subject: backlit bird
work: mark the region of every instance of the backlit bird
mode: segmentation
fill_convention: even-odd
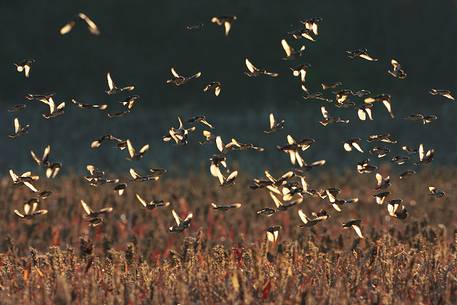
[[[387,205],[387,209],[390,216],[393,217],[403,220],[403,219],[407,218],[408,214],[407,209],[402,205],[402,201],[404,200],[398,199],[393,199],[395,200],[390,200]]]
[[[392,69],[387,72],[392,76],[399,79],[405,79],[407,75],[405,71],[402,68],[402,67],[398,61],[394,59],[391,60]]]
[[[429,92],[431,95],[436,96],[441,96],[453,101],[456,99],[453,96],[453,95],[450,90],[435,89],[431,89]]]
[[[352,50],[346,51],[347,54],[350,59],[360,58],[368,61],[372,61],[373,62],[378,61],[378,59],[373,57],[370,55],[368,53],[367,49],[355,49],[357,50]]]
[[[276,121],[275,117],[273,113],[270,113],[269,116],[269,127],[268,129],[264,131],[264,133],[269,134],[270,134],[279,130],[279,129],[283,129],[285,125],[285,121],[284,120]]]
[[[85,109],[94,109],[105,110],[109,107],[108,106],[107,104],[87,104],[77,101],[74,99],[72,99],[72,103],[75,104],[78,108]]]
[[[136,194],[136,197],[137,199],[143,206],[144,207],[150,210],[161,207],[166,207],[170,205],[170,202],[166,202],[162,200],[157,200],[147,201],[143,199],[140,195]]]
[[[184,219],[180,218],[178,214],[174,211],[176,210],[172,210],[172,214],[176,223],[176,225],[172,226],[169,227],[169,231],[172,232],[182,232],[190,226],[193,216],[192,212],[191,214],[190,212]]]
[[[29,78],[32,65],[35,61],[34,59],[26,59],[22,61],[14,64],[18,73],[24,73],[25,77],[28,78]]]
[[[304,224],[299,226],[302,227],[310,227],[315,225],[322,221],[327,219],[329,218],[329,214],[324,210],[322,210],[317,213],[312,213],[313,218],[309,218],[301,209],[298,209],[298,214],[300,218],[303,223]]]
[[[221,92],[222,86],[221,82],[217,81],[213,81],[206,85],[203,90],[205,92],[214,91],[214,95],[217,96],[219,96]]]
[[[429,186],[428,189],[430,193],[430,196],[432,196],[436,198],[441,198],[445,196],[446,195],[444,191],[440,190],[433,186]]]
[[[226,35],[227,37],[231,29],[233,23],[237,20],[237,16],[215,16],[211,18],[211,22],[219,26],[224,26],[225,37]]]
[[[198,72],[190,76],[184,76],[177,73],[175,69],[172,66],[171,71],[171,75],[172,73],[173,78],[166,81],[167,84],[172,84],[176,86],[180,86],[185,84],[191,80],[194,79],[198,78],[203,74],[200,72]]]
[[[305,50],[305,46],[303,44],[299,49],[297,52],[293,47],[291,47],[285,39],[282,39],[281,42],[282,47],[286,55],[287,56],[282,59],[287,60],[292,60],[297,58],[298,57],[302,56]]]
[[[104,91],[109,95],[113,95],[121,93],[125,91],[125,92],[129,92],[134,90],[136,88],[132,85],[128,85],[123,87],[118,87],[114,81],[113,80],[110,73],[107,73],[106,75],[108,87],[108,90]]]
[[[85,213],[84,218],[86,218],[91,226],[96,226],[102,223],[103,222],[103,218],[101,216],[109,213],[113,211],[113,207],[106,207],[99,210],[95,210],[91,209],[87,203],[83,200],[80,200],[82,206]]]
[[[364,237],[361,230],[361,220],[359,219],[355,219],[342,224],[343,228],[350,228],[352,227],[358,236],[359,238],[363,239]]]
[[[131,143],[131,142],[128,138],[127,143],[127,151],[128,149],[129,158],[127,159],[134,160],[138,160],[144,157],[145,153],[149,150],[149,144],[144,145],[138,152],[136,150]]]
[[[29,188],[32,192],[36,193],[40,192],[33,186],[32,182],[39,180],[39,176],[37,176],[33,175],[30,171],[22,173],[19,177],[16,173],[12,170],[10,168],[9,173],[14,185],[24,185]]]
[[[219,204],[211,203],[212,208],[216,210],[228,211],[229,210],[233,209],[237,209],[241,207],[243,205],[240,203],[222,204]]]
[[[98,26],[85,14],[83,13],[79,13],[76,17],[76,18],[70,21],[60,28],[59,33],[62,35],[68,34],[76,25],[77,23],[81,21],[85,23],[90,33],[94,35],[99,35],[100,33]]]
[[[14,213],[19,217],[25,219],[30,219],[36,216],[40,215],[44,215],[48,213],[48,211],[44,209],[38,210],[37,209],[38,205],[38,201],[36,200],[31,200],[31,202],[28,202],[24,203],[23,212],[19,212],[18,210],[14,210]]]
[[[392,118],[394,118],[394,115],[392,111],[392,99],[390,95],[388,94],[380,94],[380,95],[373,97],[368,97],[364,99],[364,103],[368,104],[372,104],[377,102],[381,102],[385,107],[389,113]]]
[[[319,23],[323,21],[323,18],[319,17],[313,17],[315,18],[311,18],[304,21],[300,21],[300,23],[302,23],[306,29],[312,31],[317,37],[318,33],[318,27]]]
[[[279,237],[279,232],[281,228],[281,226],[279,226],[275,225],[277,226],[272,226],[268,227],[266,231],[267,237],[267,241],[274,244],[275,243],[278,241]]]
[[[364,153],[363,149],[360,147],[360,143],[361,139],[359,138],[353,138],[346,140],[343,144],[344,149],[348,152],[352,151],[352,148],[354,148],[359,151],[359,152]]]
[[[21,125],[19,120],[18,118],[14,118],[13,122],[14,124],[14,133],[10,134],[9,133],[9,138],[14,139],[20,136],[27,134],[30,127],[29,123],[23,126]]]
[[[276,77],[279,75],[278,73],[270,72],[264,69],[260,69],[256,67],[250,62],[248,58],[246,58],[245,61],[245,63],[247,70],[245,73],[247,76],[252,77],[256,77],[262,75],[264,75],[272,77]]]

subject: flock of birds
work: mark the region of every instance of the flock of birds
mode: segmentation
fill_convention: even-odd
[[[315,143],[314,138],[296,139],[287,134],[285,145],[277,146],[277,150],[288,155],[294,168],[276,178],[266,169],[264,178],[255,178],[250,188],[254,190],[265,189],[270,195],[273,205],[256,211],[258,215],[269,217],[300,204],[308,196],[319,198],[336,211],[341,212],[344,207],[358,202],[358,198],[341,198],[339,188],[314,189],[307,183],[306,172],[315,167],[323,166],[327,161],[323,160],[307,163],[300,155]],[[229,169],[228,160],[231,151],[238,150],[264,151],[254,144],[242,143],[233,138],[226,144],[214,131],[214,127],[203,114],[184,121],[178,116],[178,127],[171,127],[163,138],[163,142],[185,145],[198,127],[203,127],[200,145],[215,144],[216,153],[209,158],[211,175],[217,179],[221,187],[229,187],[236,182],[238,171]],[[322,83],[322,92],[310,92],[306,86],[306,75],[310,65],[302,64],[290,68],[293,75],[298,78],[305,99],[322,101],[340,108],[354,108],[360,121],[373,120],[374,105],[380,104],[384,106],[391,118],[395,117],[392,108],[392,97],[388,94],[373,95],[367,90],[340,89],[342,82]],[[390,177],[383,177],[368,158],[355,165],[359,174],[375,174],[376,183],[373,196],[375,202],[380,205],[387,204],[387,215],[403,220],[409,215],[401,199],[389,199],[391,182]],[[117,195],[122,196],[131,183],[144,183],[156,181],[166,173],[165,169],[155,168],[146,173],[139,173],[132,167],[129,172],[131,178],[127,181],[109,177],[106,173],[92,165],[87,165],[87,175],[83,177],[92,187],[111,183]],[[14,210],[15,215],[23,219],[31,219],[47,213],[46,209],[39,209],[41,201],[52,195],[52,191],[40,191],[35,185],[40,177],[29,171],[19,174],[9,170],[13,185],[27,187],[34,194],[33,198],[24,203],[23,211]],[[149,145],[134,146],[130,139],[121,139],[109,133],[93,140],[90,144],[91,149],[97,149],[107,143],[113,144],[116,149],[127,152],[126,158],[132,161],[141,159],[149,151]],[[434,149],[425,149],[424,144],[417,147],[400,146],[404,154],[389,157],[394,164],[401,165],[409,163],[417,167],[430,163],[435,155]],[[109,118],[128,115],[138,102],[139,95],[130,95],[120,101],[120,110],[110,111],[113,105],[103,104],[86,104],[73,99],[72,104],[81,109],[93,109],[106,112]],[[26,94],[25,99],[45,104],[49,111],[41,115],[48,120],[63,115],[66,106],[66,102],[55,102],[55,94]],[[287,34],[295,41],[316,41],[322,17],[301,21],[301,27]],[[366,141],[378,144],[367,151],[376,158],[385,158],[392,151],[387,145],[399,145],[391,134],[373,134]],[[41,156],[31,150],[31,155],[36,164],[43,168],[46,178],[56,178],[63,164],[50,160],[51,148],[48,144]],[[80,12],[75,18],[63,26],[58,33],[66,36],[79,24],[84,24],[92,35],[100,35],[99,27],[86,15]],[[97,226],[104,222],[104,215],[113,212],[112,206],[95,210],[81,199],[84,216],[90,226]],[[330,214],[324,208],[308,215],[301,209],[297,210],[302,227],[312,227],[330,218]],[[279,77],[278,73],[256,67],[249,58],[245,58],[246,73],[247,77]],[[171,78],[165,83],[176,86],[182,86],[202,76],[201,71],[185,77],[171,67]],[[183,217],[171,209],[175,224],[169,227],[170,232],[182,232],[190,226],[192,219],[192,212]],[[116,96],[136,90],[133,85],[119,85],[114,82],[111,75],[107,73],[107,94]],[[285,53],[284,60],[299,59],[305,52],[305,44],[296,49],[285,38],[280,43]],[[329,114],[327,107],[321,106],[322,118],[319,123],[325,126],[332,124],[348,124],[350,120]],[[356,151],[365,155],[364,140],[359,138],[350,138],[343,142],[343,149],[348,152]],[[210,21],[215,25],[223,27],[227,37],[237,16],[215,16]],[[136,194],[137,201],[146,209],[168,208],[171,202],[144,199],[142,195]],[[272,112],[268,118],[268,126],[264,132],[269,135],[285,128],[287,122],[277,119]],[[379,61],[364,49],[346,51],[349,58],[372,62]],[[407,78],[407,74],[399,62],[392,58],[391,67],[387,72],[390,76],[399,79]],[[31,125],[22,124],[16,116],[14,120],[14,132],[8,136],[12,139],[28,134]],[[35,60],[27,59],[15,64],[17,71],[28,78]],[[352,228],[359,238],[363,238],[361,219],[352,219],[342,224],[342,228]],[[404,119],[429,124],[436,120],[438,116],[415,113]],[[240,208],[244,205],[238,202],[219,204],[212,202],[211,207],[216,210],[225,211]],[[221,81],[211,81],[202,90],[220,96],[222,89]],[[273,244],[277,241],[281,227],[273,226],[266,230],[267,240]],[[430,94],[454,101],[452,93],[448,90],[431,89]],[[436,187],[428,186],[429,195],[438,198],[444,197],[445,193]],[[400,173],[399,180],[417,173],[412,168]],[[16,113],[26,108],[27,104],[18,104],[7,110]],[[202,29],[205,23],[185,27],[189,31]]]

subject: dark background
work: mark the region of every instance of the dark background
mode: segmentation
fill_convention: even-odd
[[[341,141],[352,136],[364,137],[371,133],[391,132],[404,144],[416,146],[420,143],[438,150],[437,164],[455,164],[457,159],[455,129],[456,105],[428,94],[430,88],[454,89],[456,85],[456,64],[457,1],[399,0],[377,1],[63,1],[0,1],[2,15],[0,59],[0,103],[4,109],[16,103],[27,103],[23,97],[26,93],[56,92],[56,100],[68,102],[65,116],[47,121],[40,116],[47,108],[35,102],[18,115],[21,120],[32,125],[30,134],[12,141],[6,135],[11,132],[13,115],[2,111],[0,145],[2,149],[0,168],[29,169],[32,165],[28,150],[33,149],[41,151],[48,143],[52,144],[54,160],[63,162],[66,168],[78,169],[90,162],[102,167],[123,170],[133,165],[124,160],[124,154],[107,147],[95,152],[89,149],[90,140],[109,132],[123,138],[131,138],[135,145],[151,143],[151,151],[137,167],[163,166],[175,168],[205,166],[208,155],[215,151],[213,147],[201,147],[196,143],[201,135],[194,135],[192,144],[186,147],[176,147],[161,143],[161,137],[181,114],[184,118],[204,112],[227,142],[233,136],[243,142],[254,142],[269,148],[285,142],[285,137],[289,132],[297,138],[314,137],[318,143],[303,155],[309,161],[325,158],[331,167],[350,166],[364,157],[356,154],[343,154]],[[345,88],[370,90],[374,93],[390,93],[393,97],[393,107],[398,119],[415,112],[439,115],[438,121],[426,126],[390,119],[382,107],[376,107],[374,122],[359,123],[353,110],[340,110],[328,105],[329,112],[351,119],[351,125],[323,127],[316,122],[320,120],[319,102],[305,102],[299,87],[288,68],[303,62],[311,63],[306,85],[315,92],[322,81],[342,81]],[[73,98],[89,103],[116,103],[121,97],[107,97],[104,92],[106,88],[105,72],[111,72],[118,85],[134,84],[142,100],[129,116],[109,121],[102,113],[75,109],[69,101]],[[283,37],[296,47],[300,46],[285,33],[300,26],[297,22],[312,17],[323,17],[317,43],[303,41],[307,48],[303,57],[294,62],[284,62],[280,42]],[[287,165],[287,156],[273,151],[260,154],[253,153],[237,154],[233,157],[243,165],[257,169]],[[59,36],[58,29],[80,11],[92,18],[100,28],[101,36],[92,36],[81,23],[69,35]],[[250,79],[243,75],[245,57],[250,57],[254,64],[281,73],[277,79],[263,78]],[[186,76],[201,70],[203,75],[200,79],[178,88],[165,84],[172,66]],[[286,120],[287,130],[271,137],[265,136],[262,131],[267,126],[267,114],[272,111]],[[223,29],[208,22],[213,15],[238,15],[228,38],[224,36]],[[375,63],[348,60],[344,50],[366,48],[381,61]],[[391,57],[399,60],[409,75],[406,80],[394,79],[387,74]],[[36,58],[29,80],[15,71],[13,64],[25,58]],[[224,84],[219,98],[201,92],[205,84],[216,79]],[[186,25],[204,22],[204,27],[196,31],[185,31]]]

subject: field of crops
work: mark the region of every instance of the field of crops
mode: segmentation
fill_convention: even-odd
[[[27,200],[31,192],[24,188],[12,188],[8,179],[1,180],[0,192],[3,205],[0,228],[2,234],[0,264],[0,295],[2,304],[161,304],[429,304],[455,304],[457,300],[457,234],[455,197],[432,199],[417,181],[439,185],[446,190],[454,189],[457,182],[450,180],[457,172],[447,169],[426,171],[392,186],[391,191],[404,200],[410,216],[403,221],[388,216],[385,205],[377,205],[372,196],[372,176],[357,176],[341,173],[336,176],[331,173],[309,174],[310,182],[329,187],[340,186],[342,196],[359,196],[359,202],[338,213],[330,212],[330,219],[310,228],[298,228],[302,224],[297,214],[298,208],[308,212],[328,207],[322,200],[310,197],[297,206],[269,217],[256,215],[256,211],[272,204],[266,191],[248,189],[252,177],[241,177],[233,187],[221,190],[206,172],[184,178],[163,178],[156,182],[133,184],[121,198],[114,193],[111,186],[91,187],[80,177],[64,176],[41,185],[54,193],[39,206],[48,210],[48,214],[20,222],[12,212],[13,208],[22,209],[18,203]],[[79,200],[83,199],[94,208],[113,206],[113,212],[104,219],[104,224],[89,227]],[[191,227],[181,233],[170,233],[168,227],[174,224],[171,208],[183,215],[193,212]],[[160,198],[171,202],[170,206],[147,211],[135,197],[136,192],[147,199]],[[343,229],[340,223],[350,218],[360,218],[365,239],[358,239],[352,229]],[[243,203],[240,209],[224,211],[212,209],[210,202],[234,202]],[[277,243],[267,242],[266,229],[273,225],[281,225]]]

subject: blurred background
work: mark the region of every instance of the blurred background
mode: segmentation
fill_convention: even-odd
[[[1,138],[0,170],[6,173],[9,168],[20,170],[31,169],[34,165],[29,153],[30,148],[40,153],[48,143],[52,146],[51,160],[63,162],[65,172],[81,171],[85,164],[92,163],[101,168],[122,171],[133,165],[125,160],[126,154],[107,145],[96,151],[89,149],[90,141],[107,133],[123,138],[130,138],[136,147],[148,143],[152,146],[143,160],[134,164],[136,168],[157,166],[181,170],[208,166],[208,157],[216,151],[214,145],[200,146],[201,129],[191,136],[189,145],[182,147],[163,143],[161,138],[171,126],[177,126],[177,115],[184,118],[203,113],[216,127],[215,132],[227,142],[233,137],[244,143],[254,143],[265,147],[268,151],[235,153],[232,159],[242,167],[255,172],[268,168],[282,168],[288,164],[288,155],[275,151],[274,146],[285,144],[287,133],[297,138],[314,137],[318,143],[302,155],[308,162],[327,158],[329,168],[346,168],[367,157],[357,153],[345,154],[341,142],[350,137],[365,137],[370,134],[391,132],[402,144],[417,147],[420,143],[437,150],[436,165],[455,165],[457,158],[457,141],[455,123],[457,106],[443,98],[430,96],[428,91],[433,88],[453,90],[457,86],[456,67],[457,1],[443,0],[439,3],[425,0],[353,1],[259,1],[191,1],[62,1],[37,0],[26,2],[0,1],[2,15],[0,63]],[[307,76],[307,86],[312,92],[319,91],[321,82],[343,81],[342,88],[370,90],[373,94],[390,93],[393,98],[393,110],[397,117],[393,121],[382,106],[376,106],[373,122],[359,122],[354,109],[339,109],[326,104],[330,114],[351,120],[351,124],[324,127],[319,124],[321,102],[304,100],[297,80],[288,68],[303,63],[312,64]],[[136,108],[128,116],[108,120],[104,112],[79,110],[70,103],[72,98],[88,103],[107,103],[113,106],[124,97],[105,95],[107,72],[111,72],[113,78],[120,86],[134,84],[141,98]],[[45,105],[24,100],[24,94],[56,92],[55,100],[68,102],[64,115],[48,121],[40,116],[47,111]],[[298,21],[322,16],[317,42],[295,41],[286,33],[301,26]],[[101,36],[92,36],[83,24],[78,24],[71,33],[60,37],[58,30],[79,12],[84,12],[98,24]],[[243,75],[246,56],[256,65],[280,73],[278,78],[249,78]],[[202,77],[180,87],[166,85],[171,66],[184,75],[202,71]],[[307,46],[304,56],[294,61],[284,61],[280,42],[284,37],[297,49],[302,43]],[[268,125],[267,115],[272,112],[286,121],[286,129],[270,137],[262,132]],[[238,17],[228,37],[224,36],[223,28],[210,23],[211,16],[234,15]],[[344,51],[365,47],[379,61],[375,63],[348,59]],[[28,135],[11,140],[7,136],[13,129],[12,121],[15,116],[32,127]],[[400,119],[416,112],[437,115],[440,119],[426,126]],[[407,80],[397,80],[387,74],[391,57],[397,59],[408,73]],[[35,59],[29,80],[15,71],[14,63],[29,58]],[[220,97],[202,92],[203,87],[210,81],[221,81],[223,86]],[[23,102],[29,107],[16,114],[7,113],[6,108]],[[193,31],[186,30],[186,26],[201,23],[205,26]]]

